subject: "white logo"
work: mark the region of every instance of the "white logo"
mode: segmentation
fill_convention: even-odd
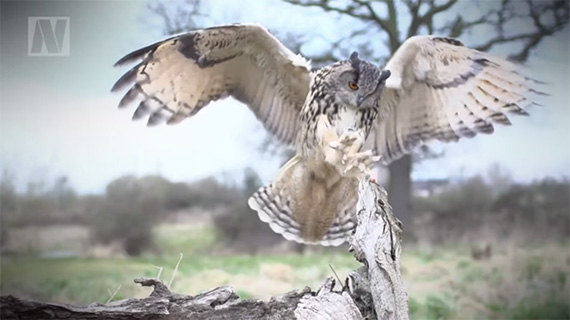
[[[69,29],[70,21],[70,17],[28,17],[28,56],[70,56],[70,33]]]

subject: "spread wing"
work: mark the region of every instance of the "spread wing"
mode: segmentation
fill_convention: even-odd
[[[505,60],[465,47],[459,40],[430,36],[417,36],[407,40],[396,52],[384,68],[391,71],[391,77],[387,80],[381,103],[373,137],[378,154],[382,156],[382,160],[386,165],[412,151],[415,146],[434,139],[445,142],[458,140],[464,137],[473,137],[478,133],[490,134],[494,131],[493,124],[511,125],[507,113],[528,115],[525,109],[533,104],[530,97],[535,93],[541,93],[532,89],[533,80],[519,73],[520,67]]]
[[[141,101],[133,115],[133,119],[148,117],[148,126],[164,122],[175,124],[195,114],[212,101],[231,96],[248,105],[265,127],[282,141],[290,144],[294,142],[298,126],[298,114],[308,93],[310,80],[310,65],[304,58],[295,55],[262,26],[255,24],[242,24],[217,27],[194,31],[173,37],[130,53],[117,62],[116,67],[136,60],[142,60],[119,79],[111,90],[117,91],[130,86],[118,107],[123,107],[134,101]]]

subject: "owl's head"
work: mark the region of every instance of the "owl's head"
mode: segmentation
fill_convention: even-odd
[[[333,65],[325,80],[329,86],[335,93],[335,100],[343,105],[352,108],[373,108],[378,106],[384,87],[386,79],[390,76],[390,70],[381,70],[367,61],[360,59],[357,52],[353,52],[350,56],[348,60]]]

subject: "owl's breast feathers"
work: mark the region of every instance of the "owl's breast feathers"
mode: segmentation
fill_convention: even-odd
[[[308,150],[318,150],[317,146],[319,140],[317,126],[317,120],[322,119],[321,114],[326,116],[326,125],[334,130],[339,137],[348,130],[361,132],[364,137],[367,138],[374,124],[380,103],[378,100],[374,108],[360,108],[344,105],[336,99],[334,90],[323,80],[327,72],[319,74],[315,77],[310,89],[309,94],[301,111],[302,130],[298,137],[298,147]]]

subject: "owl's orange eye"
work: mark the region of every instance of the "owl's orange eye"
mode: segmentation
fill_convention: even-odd
[[[348,85],[350,89],[355,90],[357,90],[359,88],[357,84],[353,81],[349,81]]]

